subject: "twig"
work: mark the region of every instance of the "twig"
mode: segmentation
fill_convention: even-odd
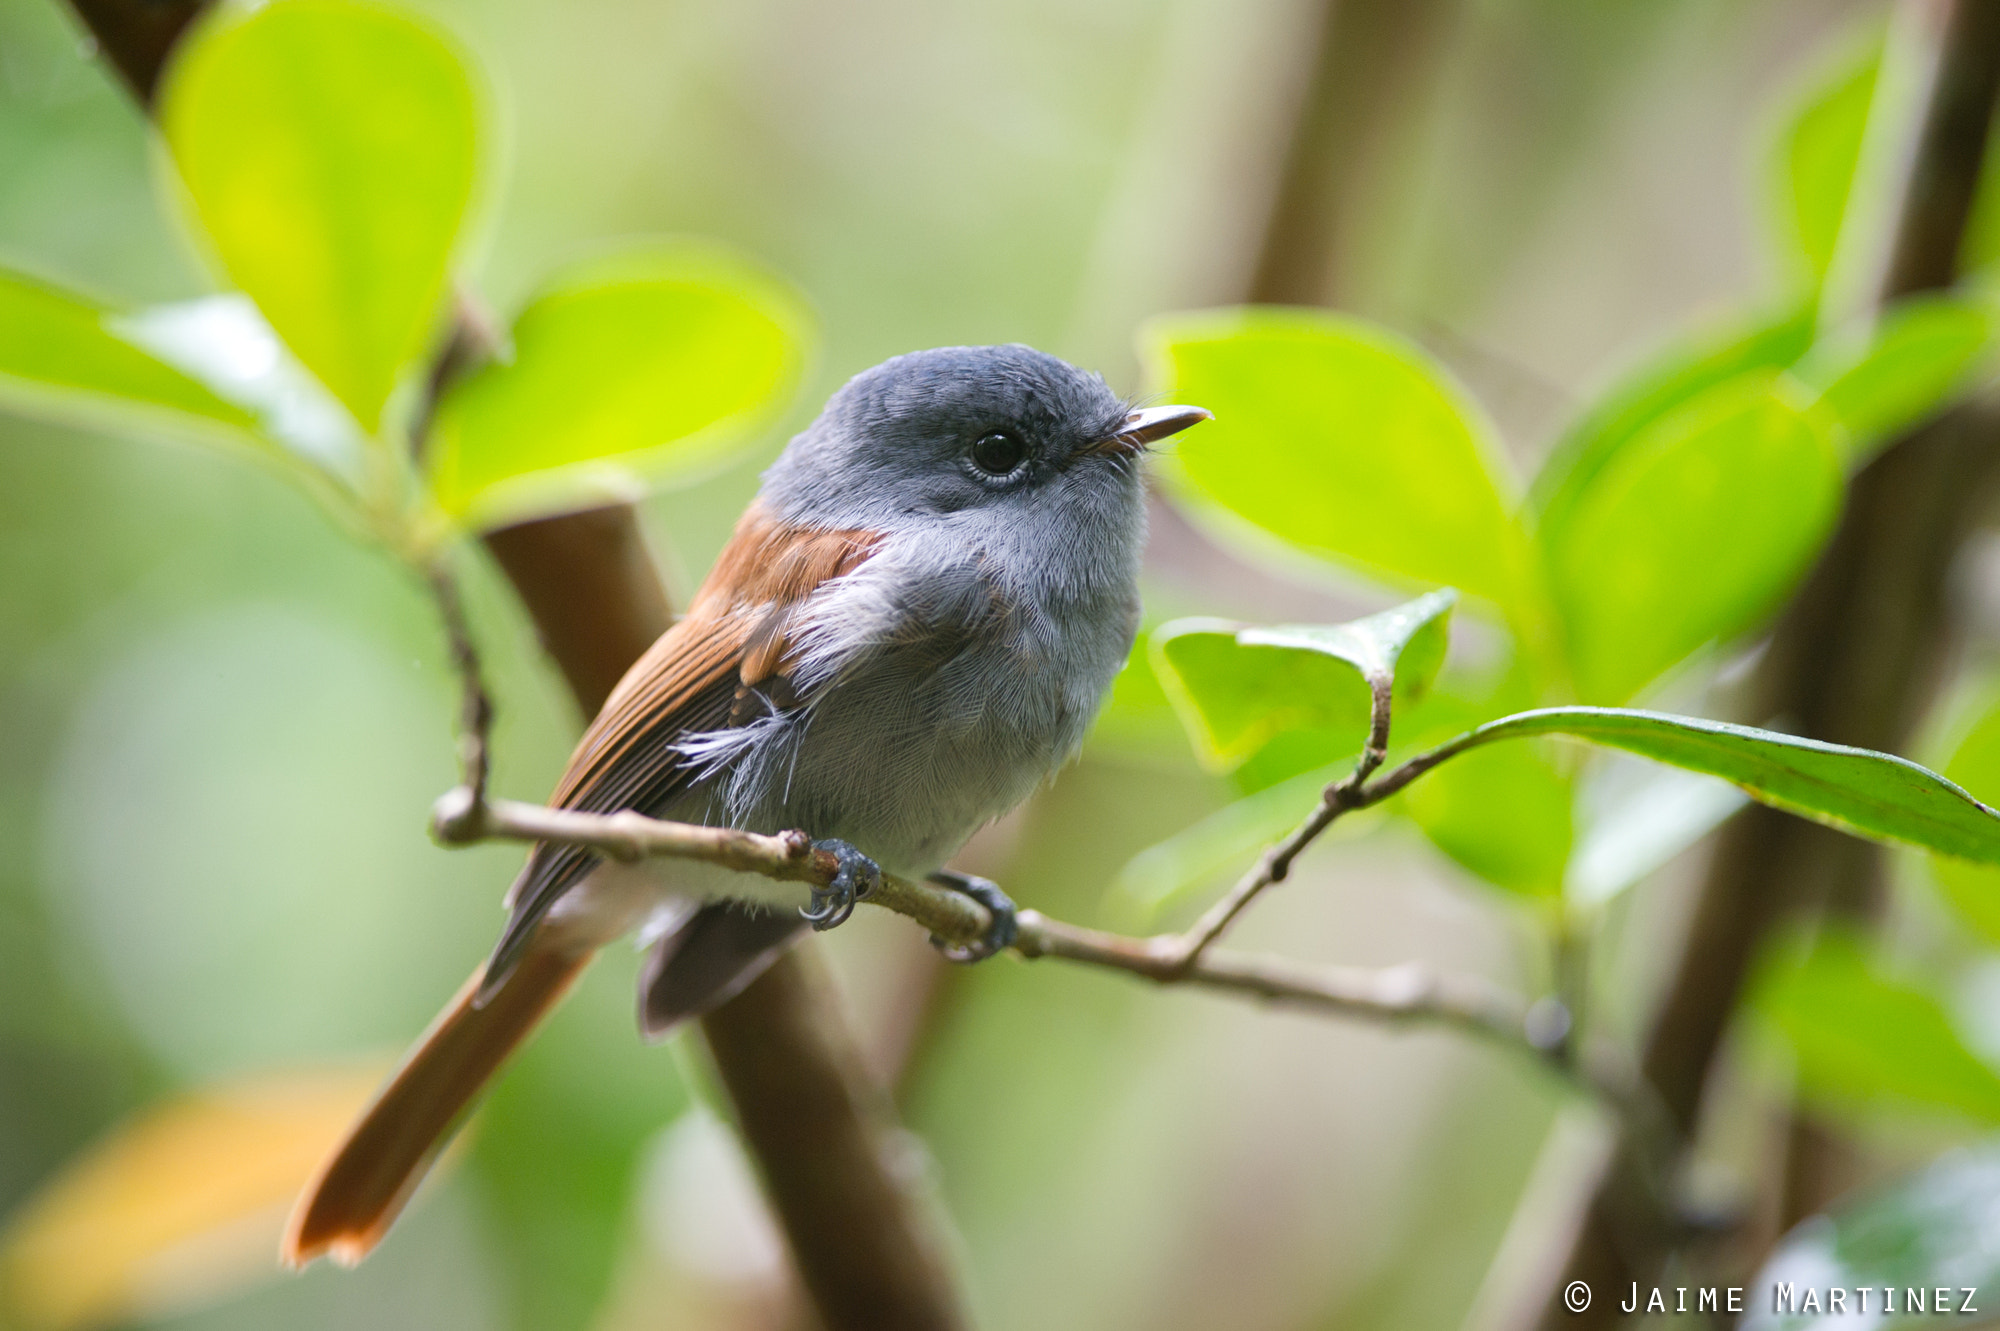
[[[463,786],[468,793],[471,807],[479,807],[485,802],[490,769],[490,731],[495,711],[485,683],[476,641],[469,626],[457,579],[441,558],[424,569],[424,577],[447,635],[452,663],[461,684],[461,716],[457,748]]]
[[[453,291],[453,317],[447,335],[430,366],[423,393],[415,409],[409,431],[412,460],[422,463],[439,406],[448,387],[496,357],[504,341],[491,310],[467,287],[461,284]]]
[[[1560,1043],[1540,1038],[1534,1003],[1476,978],[1442,976],[1413,962],[1381,970],[1305,963],[1208,947],[1191,959],[1183,955],[1184,935],[1132,937],[1088,929],[1024,909],[1012,949],[1028,959],[1051,957],[1118,970],[1163,985],[1185,984],[1246,995],[1278,1003],[1394,1024],[1438,1024],[1528,1055],[1581,1089],[1603,1098],[1624,1115],[1646,1115],[1643,1097],[1629,1068],[1610,1047],[1593,1048],[1589,1060],[1562,1057]],[[838,861],[797,830],[772,835],[659,820],[631,812],[595,814],[506,800],[478,801],[462,786],[441,797],[433,810],[432,831],[442,843],[457,846],[493,839],[578,846],[625,863],[653,857],[697,860],[786,882],[829,886],[838,871]],[[867,902],[907,917],[948,942],[968,943],[984,936],[992,923],[987,909],[963,893],[886,874]],[[1354,798],[1370,802],[1375,792],[1363,789]]]
[[[1183,963],[1161,944],[1172,939],[1133,938],[1078,926],[1023,910],[1015,949],[1030,958],[1052,957],[1119,970],[1163,985],[1188,984],[1240,993],[1271,1001],[1392,1023],[1436,1023],[1512,1047],[1531,1049],[1526,1037],[1529,1004],[1518,996],[1474,978],[1442,976],[1415,962],[1382,969],[1301,963],[1274,956],[1210,948],[1192,963]]]
[[[1393,677],[1384,671],[1370,675],[1371,717],[1369,738],[1352,772],[1344,779],[1328,786],[1314,811],[1286,837],[1269,848],[1228,893],[1172,942],[1167,952],[1171,967],[1189,970],[1261,892],[1286,878],[1296,857],[1341,816],[1387,797],[1365,789],[1364,784],[1386,757],[1391,722]]]

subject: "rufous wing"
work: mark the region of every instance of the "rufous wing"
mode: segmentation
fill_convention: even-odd
[[[684,735],[742,723],[746,698],[785,696],[795,611],[822,585],[857,568],[878,545],[871,532],[787,530],[754,505],[745,515],[687,616],[666,632],[622,680],[582,739],[551,801],[557,806],[602,812],[658,809],[691,779],[675,744]],[[454,1129],[504,1062],[563,996],[593,954],[536,927],[555,899],[589,873],[595,858],[570,848],[537,846],[509,896],[513,914],[491,961],[474,975],[431,1027],[301,1197],[287,1232],[282,1257],[296,1267],[324,1253],[352,1265],[379,1242]],[[719,941],[712,958],[699,946],[674,949],[695,981],[718,969],[724,953],[756,960],[791,922],[766,917],[749,925],[754,938],[745,943],[734,921],[708,921],[698,933]]]
[[[798,705],[790,685],[799,608],[826,583],[854,571],[878,548],[880,537],[868,531],[799,529],[781,525],[758,505],[747,510],[688,612],[627,672],[579,743],[550,803],[559,807],[597,812],[657,812],[691,784],[694,774],[677,743],[690,734],[726,729],[754,719],[771,708]],[[597,857],[575,847],[537,846],[509,894],[511,918],[488,964],[489,986],[503,979],[542,917],[560,896],[589,873]]]

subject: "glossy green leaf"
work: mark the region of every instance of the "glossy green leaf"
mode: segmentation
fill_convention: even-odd
[[[1899,435],[1938,411],[1990,364],[2000,328],[2000,312],[1990,302],[1955,296],[1925,296],[1904,300],[1883,313],[1869,337],[1827,339],[1793,369],[1794,377],[1821,393],[1820,402],[1844,427],[1840,445],[1850,467],[1862,465]]]
[[[1220,620],[1188,619],[1165,624],[1150,637],[1154,669],[1206,762],[1224,769],[1238,765],[1276,737],[1295,731],[1331,731],[1341,753],[1357,753],[1367,738],[1373,684],[1392,684],[1400,697],[1417,696],[1435,676],[1445,653],[1448,617],[1456,596],[1447,589],[1352,623],[1333,626],[1251,627]]]
[[[1815,281],[1822,280],[1831,266],[1852,193],[1881,64],[1882,48],[1880,42],[1871,44],[1829,70],[1826,76],[1807,91],[1780,136],[1774,169],[1782,249],[1797,256]]]
[[[1636,710],[1561,706],[1522,713],[1485,724],[1443,747],[1455,753],[1505,739],[1544,735],[1567,735],[1731,781],[1757,801],[1859,836],[1914,845],[1943,854],[1990,864],[2000,863],[2000,815],[1937,773],[1901,757],[1721,722]]]
[[[1554,896],[1561,891],[1573,841],[1573,782],[1538,745],[1509,745],[1473,751],[1447,764],[1408,789],[1403,798],[1404,809],[1436,847],[1473,874],[1506,890],[1528,896]]]
[[[224,293],[141,310],[114,320],[114,331],[256,416],[263,437],[287,455],[356,487],[365,473],[368,442],[350,413],[291,355],[251,301],[240,293]]]
[[[1813,410],[1796,383],[1766,372],[1740,376],[1693,398],[1637,435],[1595,475],[1562,525],[1544,529],[1548,578],[1566,630],[1577,689],[1588,701],[1619,702],[1695,650],[1749,630],[1778,603],[1806,569],[1833,528],[1845,478],[1826,416]]]
[[[249,439],[257,424],[251,413],[216,394],[201,382],[158,359],[115,332],[117,316],[83,297],[0,269],[0,405],[21,413],[92,426],[154,428]]]
[[[1675,342],[1641,362],[1604,392],[1563,434],[1532,485],[1531,501],[1539,512],[1539,527],[1546,541],[1567,525],[1580,498],[1592,487],[1598,474],[1641,432],[1705,391],[1748,373],[1785,368],[1809,351],[1816,332],[1816,310],[1809,304],[1744,325],[1705,330]]]
[[[1965,1047],[1942,1001],[1924,989],[1876,970],[1861,939],[1844,931],[1823,933],[1803,959],[1774,967],[1759,984],[1752,1004],[1792,1046],[1801,1087],[1808,1095],[1834,1103],[1860,1107],[1934,1106],[2000,1124],[2000,1074]]]
[[[1359,620],[1328,626],[1294,625],[1244,628],[1236,637],[1243,646],[1313,651],[1348,662],[1371,688],[1388,687],[1400,678],[1412,692],[1420,691],[1435,677],[1445,655],[1449,614],[1456,601],[1456,591],[1446,588]]]
[[[185,44],[163,87],[158,117],[195,214],[227,278],[254,299],[285,342],[370,431],[378,427],[386,401],[404,369],[425,352],[437,329],[450,260],[471,203],[477,171],[477,101],[465,61],[451,43],[427,24],[398,12],[343,0],[278,0],[261,8],[222,9]]]
[[[1985,938],[2000,945],[2000,870],[1960,860],[1934,859],[1930,866],[1935,881],[1960,918]],[[2000,694],[1996,694],[1993,703],[1972,723],[1944,765],[1944,775],[1981,799],[2000,798]]]
[[[1344,661],[1306,650],[1243,647],[1236,638],[1242,626],[1226,620],[1191,619],[1171,622],[1152,634],[1153,665],[1169,698],[1173,700],[1205,764],[1222,771],[1236,766],[1279,734],[1304,729],[1332,731],[1348,738],[1347,751],[1357,753],[1365,737],[1370,713],[1368,687]]]
[[[483,367],[449,390],[434,421],[430,444],[433,489],[445,511],[480,527],[631,496],[642,485],[690,481],[729,460],[783,409],[799,378],[812,323],[802,301],[788,286],[726,251],[695,243],[659,244],[596,262],[563,276],[532,301],[514,326],[510,358]]]
[[[1943,1156],[1912,1175],[1843,1200],[1828,1213],[1812,1217],[1787,1234],[1749,1286],[1760,1296],[1747,1304],[1743,1331],[1799,1331],[1845,1323],[1858,1314],[1868,1326],[1890,1331],[1949,1324],[1989,1324],[2000,1290],[2000,1144],[1990,1140]],[[1843,1318],[1831,1317],[1828,1294],[1835,1287],[1843,1291]]]
[[[1277,308],[1246,308],[1171,316],[1149,325],[1140,342],[1152,379],[1171,400],[1208,407],[1216,418],[1163,451],[1166,473],[1199,514],[1222,514],[1302,551],[1399,583],[1450,584],[1511,608],[1525,597],[1527,553],[1513,514],[1513,485],[1480,409],[1419,348],[1369,324],[1325,313]]]

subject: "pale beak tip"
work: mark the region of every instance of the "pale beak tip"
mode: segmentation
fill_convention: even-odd
[[[1213,418],[1213,414],[1204,408],[1182,405],[1172,405],[1135,410],[1128,414],[1118,432],[1105,441],[1105,446],[1122,451],[1138,452],[1153,443]]]

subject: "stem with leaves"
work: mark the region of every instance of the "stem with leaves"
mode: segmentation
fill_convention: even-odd
[[[1371,718],[1368,741],[1349,776],[1328,787],[1319,805],[1292,833],[1268,849],[1229,894],[1184,933],[1133,937],[1084,928],[1025,909],[1011,949],[1027,959],[1051,957],[1123,972],[1163,985],[1192,985],[1326,1013],[1398,1024],[1435,1024],[1510,1048],[1640,1122],[1658,1122],[1629,1068],[1607,1047],[1594,1048],[1589,1059],[1577,1058],[1566,1038],[1569,1022],[1550,1020],[1546,1008],[1477,978],[1440,975],[1414,962],[1381,970],[1297,963],[1280,957],[1232,952],[1212,947],[1261,891],[1286,878],[1297,856],[1341,816],[1383,801],[1468,743],[1419,755],[1371,784],[1387,753],[1393,678],[1380,671],[1370,678]],[[484,737],[475,733],[460,743],[465,783],[437,800],[431,826],[437,841],[454,847],[495,840],[575,846],[623,863],[658,857],[697,860],[779,881],[827,887],[839,871],[838,860],[797,829],[773,835],[660,820],[629,811],[604,815],[489,798],[482,793]],[[886,874],[868,903],[911,918],[945,943],[968,944],[988,934],[993,919],[985,906],[959,892]],[[470,639],[454,639],[469,723],[487,718],[476,657],[456,650]]]
[[[1183,955],[1189,935],[1126,936],[1088,929],[1024,909],[1012,949],[1027,958],[1055,957],[1123,971],[1161,984],[1185,983],[1336,1012],[1397,1022],[1433,1021],[1506,1044],[1546,1061],[1546,1052],[1528,1036],[1530,1003],[1480,980],[1439,976],[1414,963],[1381,970],[1315,966],[1203,947],[1192,958]],[[475,802],[468,787],[457,787],[440,798],[433,813],[432,832],[443,845],[461,846],[496,840],[576,846],[624,863],[656,857],[695,860],[784,882],[828,886],[839,869],[831,852],[814,849],[809,835],[795,829],[773,835],[654,819],[633,812],[595,814],[499,799]],[[987,909],[967,895],[931,884],[886,875],[867,903],[903,915],[949,943],[970,943],[985,934],[993,922]],[[1374,802],[1373,792],[1352,808]]]
[[[1622,1111],[1648,1194],[1656,1194],[1685,1131],[1671,1108],[1613,1057],[1577,1038],[1571,1007],[1583,961],[1579,939],[1558,937],[1557,992],[1532,1003],[1462,982],[1435,980],[1406,968],[1380,975],[1318,971],[1275,958],[1221,955],[1213,946],[1262,892],[1287,877],[1299,854],[1344,815],[1388,800],[1443,763],[1484,745],[1552,734],[1584,739],[1732,781],[1767,805],[1879,840],[1897,840],[2000,865],[2000,815],[1934,772],[1894,756],[1718,722],[1629,709],[1582,707],[1547,708],[1498,718],[1411,757],[1384,773],[1398,665],[1408,655],[1413,688],[1426,674],[1418,656],[1440,658],[1452,593],[1445,590],[1349,625],[1263,629],[1212,621],[1182,621],[1157,630],[1160,659],[1195,712],[1207,718],[1245,682],[1267,685],[1271,650],[1316,659],[1332,657],[1357,670],[1368,687],[1369,721],[1356,762],[1291,833],[1270,847],[1227,895],[1184,932],[1135,938],[1082,929],[1027,911],[1013,947],[1025,957],[1055,956],[1128,972],[1164,984],[1190,983],[1378,1017],[1434,1019],[1503,1040],[1597,1091]],[[655,856],[697,859],[783,881],[831,885],[839,865],[801,830],[769,835],[656,820],[634,812],[596,814],[481,799],[472,762],[485,746],[467,743],[466,784],[438,801],[433,832],[446,845],[498,838],[576,846],[621,861]],[[872,899],[923,923],[945,944],[963,944],[986,936],[993,921],[986,909],[960,894],[890,878]],[[466,672],[467,717],[479,717],[477,664]],[[1323,677],[1292,675],[1292,686],[1317,693],[1330,685]]]

